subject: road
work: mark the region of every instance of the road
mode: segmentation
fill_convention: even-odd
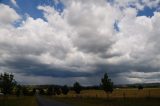
[[[47,99],[41,96],[37,96],[37,101],[39,106],[72,106],[64,103],[63,103],[55,101],[52,99],[53,100]]]

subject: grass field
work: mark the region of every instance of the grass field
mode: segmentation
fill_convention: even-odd
[[[72,98],[72,97],[70,98],[62,97],[60,98],[54,98],[54,100],[60,101],[65,103],[72,104],[74,106],[160,106],[160,98],[129,98],[125,99],[121,98],[108,99],[102,98],[74,98],[76,97]]]
[[[114,93],[109,94],[109,97],[112,98],[125,98],[123,97],[130,98],[138,98],[153,97],[155,98],[160,97],[160,88],[146,88],[142,90],[134,89],[136,88],[130,88],[132,89],[126,88],[128,89],[116,89],[112,92]],[[74,91],[70,91],[67,96],[61,95],[56,97],[78,97],[76,96],[83,97],[91,97],[102,98],[106,98],[108,95],[102,90],[83,90],[79,95],[75,94],[75,92]]]
[[[0,97],[0,106],[38,106],[37,103],[36,98],[33,96],[22,96],[18,97],[14,96],[7,96],[9,97],[5,97],[5,99],[2,97]]]
[[[52,97],[44,96],[47,98],[52,99],[70,104],[71,104],[74,106],[160,106],[160,88],[146,88],[142,90],[135,89],[131,89],[127,88],[129,89],[115,89],[113,93],[111,94],[109,94],[109,99],[106,93],[102,90],[83,90],[78,96],[74,91],[70,91],[68,95],[50,96]],[[37,106],[36,96],[22,96],[18,97],[14,96],[9,96],[4,99],[3,97],[0,97],[0,106]]]
[[[74,106],[160,106],[160,89],[158,88],[147,88],[142,90],[134,89],[117,89],[111,94],[109,94],[109,99],[106,93],[102,90],[85,90],[81,92],[82,93],[78,95],[73,92],[75,91],[70,91],[68,95],[64,96],[65,95],[61,95],[51,98],[55,100],[71,104]]]

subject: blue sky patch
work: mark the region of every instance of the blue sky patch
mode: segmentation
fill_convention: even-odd
[[[139,11],[137,15],[138,16],[143,16],[152,17],[153,16],[155,11],[157,11],[157,8],[155,8],[145,7],[144,9]]]
[[[61,13],[62,11],[63,13],[64,6],[62,2],[60,0],[58,3],[53,0],[31,0],[33,1],[29,0],[16,0],[16,2],[18,6],[19,7],[16,7],[12,4],[10,0],[0,0],[0,4],[1,3],[8,5],[12,8],[14,8],[17,12],[18,14],[23,15],[27,14],[33,18],[35,19],[38,18],[43,18],[43,14],[42,11],[37,9],[38,6],[41,5],[46,6],[44,5],[49,6],[53,7],[53,9],[54,9]]]
[[[115,21],[114,25],[114,29],[118,32],[120,31],[118,24],[120,22],[116,21]]]

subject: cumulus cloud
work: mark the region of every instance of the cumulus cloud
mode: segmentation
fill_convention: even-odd
[[[4,4],[0,4],[0,9],[5,11],[0,12],[0,68],[1,72],[11,72],[15,73],[16,77],[19,81],[24,78],[22,82],[35,84],[37,83],[42,84],[46,83],[65,84],[72,84],[69,82],[79,81],[85,85],[89,85],[98,84],[104,72],[108,73],[115,83],[125,83],[148,82],[154,82],[159,81],[160,61],[160,51],[159,43],[160,39],[159,35],[160,31],[159,27],[160,21],[160,13],[156,11],[152,17],[140,16],[136,16],[139,10],[129,5],[132,4],[140,6],[139,8],[146,6],[156,7],[159,1],[155,0],[151,4],[148,0],[144,0],[143,3],[137,2],[136,0],[126,1],[125,2],[116,0],[114,3],[108,2],[104,0],[96,1],[98,0],[68,0],[70,1],[61,0],[65,7],[62,13],[50,6],[39,6],[36,8],[42,11],[44,17],[35,19],[29,16],[21,22],[20,26],[16,27],[12,24],[21,18],[19,14],[15,10]],[[44,82],[38,82],[38,78],[44,79]],[[117,31],[114,26],[116,22],[119,31]],[[124,9],[120,9],[123,5]],[[10,16],[6,15],[6,11]],[[33,83],[31,79],[35,79]],[[54,79],[54,82],[50,81]]]
[[[78,1],[73,1],[67,9],[66,11],[67,17],[66,17],[69,24],[73,27],[76,34],[75,33],[72,37],[72,40],[75,46],[78,47],[79,50],[88,53],[94,53],[92,52],[98,53],[105,52],[111,46],[114,41],[114,36],[115,30],[114,32],[113,24],[114,24],[116,19],[121,16],[120,15],[118,9],[112,7],[108,4],[101,6],[97,6],[97,4],[91,3],[86,3],[86,4],[81,1],[77,2]],[[107,41],[106,43],[106,39],[108,39]],[[108,11],[109,11],[111,12],[107,12]],[[106,11],[106,14],[103,13],[105,13]],[[70,17],[71,16],[73,17]]]
[[[122,8],[131,7],[135,7],[137,9],[142,10],[145,6],[146,8],[146,6],[151,8],[156,7],[159,5],[160,1],[158,0],[122,0],[124,1],[120,0],[116,0],[112,1],[115,2],[113,4],[118,6],[119,7],[124,7]],[[112,0],[107,0],[110,1]]]
[[[14,11],[16,10],[14,10],[8,6],[3,4],[0,4],[0,8],[2,11],[0,13],[0,26],[2,26],[6,25],[4,26],[12,24],[14,22],[20,18],[20,16]]]

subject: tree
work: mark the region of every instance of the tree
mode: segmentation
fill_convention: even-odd
[[[59,95],[61,94],[61,89],[57,86],[55,87],[54,88],[54,94]]]
[[[73,86],[74,91],[78,94],[80,94],[82,86],[81,88],[81,85],[77,82],[75,82]]]
[[[29,93],[28,89],[24,86],[22,88],[22,92],[24,96],[25,94],[25,96],[29,94]]]
[[[40,95],[44,95],[45,94],[44,89],[40,88],[42,89],[39,89],[39,93]]]
[[[5,73],[3,74],[1,74],[0,77],[0,86],[2,90],[2,93],[3,91],[4,95],[11,94],[14,87],[15,87],[16,83],[15,78],[14,80],[14,75],[13,74]]]
[[[140,84],[138,87],[138,90],[142,90],[143,88],[142,84],[141,86]]]
[[[47,89],[47,95],[52,95],[53,94],[53,90],[52,86],[49,86]]]
[[[36,89],[34,87],[31,92],[31,95],[35,95],[36,93]]]
[[[19,97],[21,93],[21,87],[22,86],[18,85],[16,87],[16,96]]]
[[[62,88],[62,93],[65,95],[67,95],[69,91],[69,89],[67,85],[64,85]]]
[[[105,73],[104,76],[105,77],[101,79],[102,85],[103,90],[107,93],[112,93],[113,91],[113,82],[112,82],[110,78],[109,80],[107,73]]]

